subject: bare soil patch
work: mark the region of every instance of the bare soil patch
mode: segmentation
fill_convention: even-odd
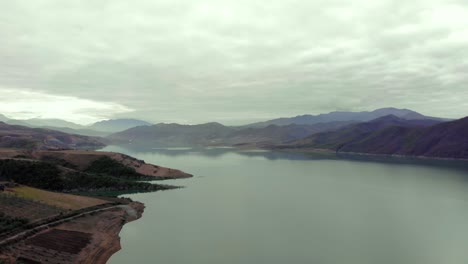
[[[92,238],[92,234],[83,232],[55,229],[49,231],[38,235],[30,239],[26,240],[26,244],[44,248],[52,250],[66,252],[72,254],[78,254],[84,248],[89,244]]]

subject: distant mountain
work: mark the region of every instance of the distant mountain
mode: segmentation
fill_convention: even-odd
[[[143,126],[151,126],[152,124],[142,120],[134,119],[113,119],[109,120],[106,120],[95,123],[89,126],[88,129],[94,130],[98,131],[109,132],[113,133],[123,131],[134,127]]]
[[[70,134],[82,135],[86,136],[97,137],[103,137],[107,136],[112,133],[108,132],[98,131],[85,128],[77,129],[70,128],[66,127],[43,126],[42,128],[59,131]]]
[[[103,140],[99,138],[76,135],[69,134],[53,130],[38,128],[32,128],[24,126],[10,125],[0,121],[0,147],[13,148],[44,149],[64,149],[87,148],[101,147],[104,146]]]
[[[21,120],[11,119],[7,118],[6,116],[0,115],[0,121],[12,125],[16,125],[25,126],[33,128],[42,128],[59,131],[66,133],[73,134],[89,136],[100,136],[98,137],[106,136],[111,133],[106,132],[96,131],[89,129],[85,126],[81,125],[71,122],[59,119],[42,119],[38,118]]]
[[[209,123],[197,125],[163,124],[159,124],[151,126],[136,127],[110,135],[108,138],[114,141],[123,143],[126,142],[138,143],[153,146],[196,146],[219,145],[231,146],[234,145],[248,145],[259,146],[283,143],[302,138],[315,133],[334,130],[350,124],[352,122],[331,122],[326,124],[304,125],[295,125],[281,126],[271,125],[264,128],[250,128],[228,127],[218,123]]]
[[[83,129],[86,127],[81,125],[71,122],[59,119],[44,119],[40,118],[26,119],[21,120],[17,119],[10,119],[3,115],[0,115],[0,121],[12,125],[19,125],[37,128],[43,127],[43,128],[47,127],[51,127],[56,128],[60,127],[65,128],[63,127],[74,129]]]
[[[5,116],[1,114],[0,115],[0,122],[5,122],[9,120],[10,119]]]
[[[8,119],[10,120],[6,120],[5,123],[12,125],[18,125],[22,126],[35,127],[24,121],[20,120],[12,119]]]
[[[0,122],[3,122],[14,125],[27,125],[27,123],[22,121],[18,120],[11,119],[7,117],[4,115],[0,114]]]
[[[34,119],[20,120],[21,121],[26,123],[30,126],[35,127],[64,127],[74,129],[83,129],[86,127],[82,125],[81,125],[71,122],[59,119],[52,119],[32,118]]]
[[[443,119],[432,117],[425,116],[414,111],[406,109],[388,108],[383,108],[372,111],[356,112],[342,112],[338,111],[325,114],[313,115],[304,115],[288,118],[280,118],[267,121],[263,122],[255,123],[247,125],[247,127],[265,127],[269,125],[278,125],[280,126],[294,124],[303,124],[308,125],[320,123],[324,123],[342,121],[351,121],[360,122],[369,121],[381,117],[389,115],[393,115],[405,119],[431,119],[435,120],[444,121]]]
[[[406,127],[429,126],[439,123],[439,121],[429,120],[407,120],[391,115],[381,117],[368,122],[365,122],[352,125],[346,126],[333,132],[325,133],[318,133],[292,143],[301,147],[309,147],[331,149],[335,150],[348,142],[359,140],[373,133],[382,129],[394,126]]]
[[[225,145],[246,145],[253,144],[258,146],[283,143],[303,138],[315,133],[328,131],[332,131],[353,123],[353,122],[344,121],[342,122],[336,122],[322,123],[311,125],[299,125],[293,124],[284,126],[270,125],[266,127],[254,128],[245,128],[236,130],[228,134],[222,141]]]
[[[346,152],[376,154],[419,156],[447,158],[468,158],[468,117],[457,120],[435,124],[431,124],[429,120],[406,120],[392,116],[345,127],[334,132],[315,134],[287,145],[280,146],[280,148],[296,148],[327,149],[339,152]]]
[[[150,123],[144,121],[133,119],[121,119],[107,120],[95,123],[89,126],[86,126],[63,120],[59,119],[47,119],[37,118],[20,120],[16,119],[10,119],[3,115],[0,115],[0,121],[12,125],[19,125],[34,128],[43,128],[61,131],[67,133],[90,136],[106,136],[110,134],[128,129],[136,126],[151,125]]]
[[[235,130],[218,123],[209,123],[197,125],[191,125],[169,124],[161,123],[155,125],[134,127],[127,130],[110,135],[108,138],[115,141],[130,142],[143,142],[148,145],[159,146],[184,146],[205,145],[216,144],[220,143],[223,137]]]

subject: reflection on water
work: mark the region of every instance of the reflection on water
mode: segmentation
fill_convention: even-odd
[[[154,150],[169,151],[185,151],[193,149],[189,147],[154,147],[150,149]]]
[[[228,263],[272,263],[369,264],[380,263],[417,264],[468,263],[468,228],[468,186],[466,182],[467,170],[459,163],[416,161],[402,159],[379,161],[372,157],[344,157],[328,154],[317,155],[279,152],[256,152],[231,149],[127,149],[111,146],[104,150],[119,151],[159,165],[177,168],[194,174],[195,178],[166,182],[170,184],[184,185],[188,188],[171,191],[128,195],[133,199],[144,202],[147,207],[143,218],[125,226],[121,234],[123,250],[112,257],[110,263],[114,264],[127,263]]]
[[[262,157],[271,160],[278,160],[282,159],[289,160],[350,160],[364,162],[372,162],[398,164],[405,164],[444,167],[449,169],[464,170],[468,171],[468,161],[460,160],[429,159],[421,158],[381,156],[377,155],[365,155],[325,152],[307,152],[275,151],[271,151],[260,149],[242,149],[231,147],[169,147],[146,148],[140,147],[132,147],[132,145],[114,146],[110,147],[114,151],[126,153],[132,153],[132,155],[141,155],[147,153],[152,153],[156,152],[160,154],[171,156],[182,156],[193,155],[211,157],[217,157],[233,153],[253,157]]]

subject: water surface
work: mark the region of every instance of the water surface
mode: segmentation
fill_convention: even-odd
[[[468,199],[467,171],[459,169],[412,164],[397,164],[320,158],[297,154],[265,152],[242,152],[225,149],[165,149],[131,150],[110,145],[105,150],[122,152],[155,164],[177,168],[196,175],[191,179],[163,182],[187,187],[182,189],[161,192],[127,195],[133,199],[145,203],[146,209],[142,219],[125,225],[121,233],[122,250],[111,257],[110,264],[146,263],[177,264],[196,264],[221,263],[228,264],[251,263],[282,264],[286,263],[351,264],[455,264],[468,263]]]

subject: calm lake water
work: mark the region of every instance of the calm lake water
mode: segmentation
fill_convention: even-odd
[[[283,263],[359,264],[468,264],[468,175],[466,170],[413,164],[398,164],[345,160],[322,159],[300,154],[231,151],[227,149],[208,149],[203,150],[173,149],[130,150],[110,145],[105,150],[122,152],[155,164],[181,169],[196,176],[191,179],[163,182],[187,187],[163,192],[127,195],[133,199],[145,203],[146,209],[142,219],[125,225],[121,233],[122,250],[111,257],[110,264],[149,263],[172,264],[243,264]]]

